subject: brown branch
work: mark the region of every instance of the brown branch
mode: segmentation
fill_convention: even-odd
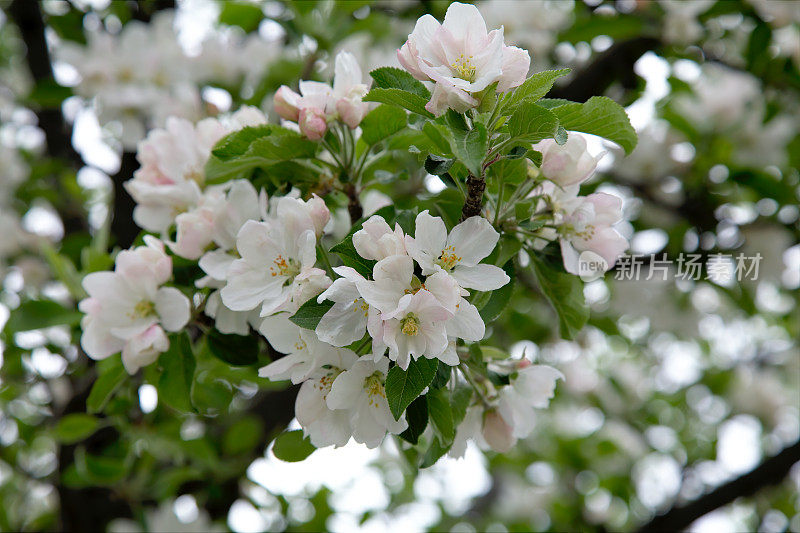
[[[712,511],[732,502],[738,498],[753,495],[762,488],[780,483],[788,474],[791,468],[795,463],[800,462],[800,440],[776,455],[766,460],[753,470],[739,477],[688,503],[674,507],[665,513],[657,516],[640,528],[639,532],[671,531],[670,532],[682,530],[704,515]]]
[[[470,173],[466,180],[467,194],[462,210],[460,221],[463,221],[473,216],[477,216],[481,215],[483,195],[486,187],[485,176],[477,177]]]

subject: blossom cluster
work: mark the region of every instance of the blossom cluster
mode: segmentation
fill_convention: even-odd
[[[623,219],[621,198],[607,193],[598,192],[583,196],[579,195],[580,185],[592,176],[602,155],[590,156],[584,137],[572,133],[565,144],[559,145],[555,140],[547,139],[536,144],[533,148],[542,153],[542,163],[539,170],[546,180],[534,193],[540,197],[541,208],[534,215],[534,219],[544,216],[552,219],[553,226],[541,228],[537,245],[542,247],[552,240],[559,239],[565,270],[576,275],[580,274],[579,259],[605,265],[605,270],[611,269],[619,256],[628,248],[629,242],[614,226]]]
[[[274,97],[275,110],[283,120],[297,123],[300,130],[310,140],[320,140],[325,134],[331,121],[339,119],[352,129],[357,128],[369,109],[369,104],[361,100],[368,91],[369,86],[363,82],[362,71],[355,58],[351,53],[343,51],[336,55],[333,86],[322,82],[310,81],[300,81],[299,85],[300,95],[285,85],[280,87]]]

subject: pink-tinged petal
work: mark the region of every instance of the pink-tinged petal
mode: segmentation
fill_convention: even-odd
[[[479,101],[462,89],[456,87],[453,83],[446,80],[438,79],[430,100],[425,106],[426,110],[438,117],[442,115],[449,108],[459,113],[463,113],[479,104]]]
[[[226,279],[228,269],[237,258],[224,250],[214,250],[205,253],[199,260],[199,265],[204,272],[216,280],[223,281]]]
[[[288,86],[284,85],[277,90],[273,99],[275,110],[281,118],[295,122],[297,122],[299,117],[299,107],[301,96],[293,91]]]
[[[161,327],[154,325],[137,336],[129,340],[122,349],[122,362],[127,372],[131,375],[135,374],[139,368],[149,365],[157,359],[160,353],[166,351],[169,347],[169,340]]]
[[[312,108],[309,107],[301,109],[299,116],[298,123],[301,133],[309,139],[313,141],[322,139],[327,131],[327,119],[324,111],[318,108]]]
[[[189,321],[191,304],[188,298],[176,288],[172,287],[162,287],[157,291],[155,302],[155,309],[160,318],[160,322],[164,329],[168,331],[177,331],[184,327]]]
[[[451,312],[455,312],[456,306],[461,299],[460,290],[458,284],[454,278],[444,271],[441,270],[426,278],[425,283],[425,289],[435,296],[439,303]]]
[[[432,293],[426,290],[422,289],[412,296],[404,313],[415,313],[419,318],[421,322],[438,322],[450,319],[454,313],[444,307]]]
[[[601,192],[590,194],[584,200],[594,205],[595,213],[595,225],[601,225],[610,226],[618,222],[622,219],[622,200],[617,196]]]
[[[461,287],[473,289],[481,291],[488,291],[495,290],[509,283],[510,279],[503,269],[494,265],[482,264],[471,266],[466,266],[458,265],[451,274]]]
[[[581,249],[589,250],[594,252],[601,256],[606,262],[609,269],[613,266],[618,258],[626,251],[629,245],[628,240],[613,228],[609,227],[601,227],[596,229],[592,237],[585,240],[579,240],[574,242],[575,246]]]
[[[88,321],[86,316],[81,323],[83,331],[81,338],[81,345],[83,349],[90,358],[97,360],[101,360],[121,351],[125,343],[123,340],[111,334],[107,325],[98,319],[89,319]]]
[[[497,92],[505,92],[522,84],[527,77],[530,66],[530,57],[528,51],[512,46],[504,46],[502,52],[503,56],[502,71],[497,88]]]
[[[243,259],[248,262],[253,264],[268,265],[272,263],[276,256],[278,251],[278,246],[270,230],[269,224],[252,220],[248,220],[239,231],[237,237],[237,250]]]
[[[484,414],[482,432],[484,438],[491,448],[496,451],[501,453],[505,453],[511,450],[516,441],[512,433],[512,428],[506,420],[494,409],[488,411]]]
[[[348,409],[354,407],[359,401],[364,389],[364,380],[371,372],[369,366],[358,361],[351,369],[340,374],[335,380],[327,396],[326,401],[329,409]]]

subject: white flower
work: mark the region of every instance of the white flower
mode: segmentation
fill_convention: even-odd
[[[406,236],[406,247],[409,253],[421,266],[423,275],[429,275],[441,271],[446,272],[456,280],[460,287],[486,291],[498,289],[511,280],[501,268],[493,265],[479,263],[491,253],[499,239],[499,234],[486,219],[476,216],[458,224],[448,236],[446,226],[440,217],[432,217],[426,209],[417,216],[415,237]]]
[[[259,376],[275,381],[290,379],[295,384],[300,383],[306,379],[318,368],[323,365],[325,360],[333,353],[337,353],[345,349],[333,347],[319,340],[314,332],[298,326],[290,321],[288,313],[281,313],[264,318],[260,323],[259,331],[276,351],[287,354],[259,370]]]
[[[320,340],[335,346],[346,346],[362,338],[366,330],[369,314],[378,312],[367,304],[358,291],[357,283],[366,279],[351,267],[334,267],[334,272],[342,276],[334,281],[318,298],[318,302],[329,300],[335,303],[333,307],[322,317],[315,330]]]
[[[406,255],[405,235],[399,225],[395,223],[395,230],[391,229],[382,216],[374,215],[362,224],[362,228],[353,234],[352,239],[354,247],[360,256],[366,259],[379,261],[388,257],[396,255]]]
[[[316,260],[316,230],[318,225],[309,213],[306,203],[296,198],[284,197],[278,202],[275,217],[263,222],[247,221],[238,233],[236,245],[241,257],[233,262],[227,270],[227,283],[221,293],[224,304],[234,311],[245,311],[253,309],[260,305],[262,317],[281,311],[294,312],[303,303],[329,286],[331,282],[323,270],[314,267]]]
[[[572,274],[579,274],[579,253],[584,252],[591,252],[602,258],[608,269],[612,267],[618,258],[628,247],[628,241],[613,226],[622,220],[622,202],[620,198],[606,193],[594,193],[584,197],[576,197],[571,201],[565,203],[563,209],[558,216],[560,243],[565,269]]]
[[[519,370],[517,376],[511,380],[510,384],[499,391],[498,409],[503,418],[512,428],[512,433],[515,438],[525,438],[533,432],[535,418],[534,409],[542,409],[547,407],[554,394],[557,379],[564,379],[563,374],[556,369],[545,365],[528,365]]]
[[[487,32],[486,24],[477,8],[470,4],[453,3],[449,7],[441,26],[432,15],[424,15],[417,22],[407,41],[398,52],[398,58],[403,67],[416,78],[423,81],[434,81],[436,85],[431,99],[425,107],[438,117],[449,107],[462,113],[480,102],[473,96],[498,81],[497,92],[504,92],[519,85],[525,80],[530,64],[528,52],[521,49],[504,45],[502,29]]]
[[[368,91],[368,85],[363,83],[361,68],[352,53],[342,51],[338,53],[335,59],[335,73],[333,83],[332,99],[334,108],[340,119],[352,129],[356,128],[369,110],[369,103],[361,101]]]
[[[204,167],[216,142],[225,135],[226,129],[217,119],[206,119],[195,125],[186,120],[172,117],[167,122],[165,129],[157,129],[150,132],[145,140],[138,145],[137,158],[141,166],[124,185],[137,204],[134,210],[134,221],[141,227],[149,231],[165,233],[178,213],[186,211],[197,204],[201,195],[200,187],[205,181]]]
[[[362,357],[349,369],[336,378],[327,397],[327,404],[330,409],[347,409],[350,413],[350,421],[354,438],[357,442],[366,444],[370,448],[375,448],[381,443],[387,431],[393,434],[399,434],[408,427],[404,414],[399,420],[395,420],[389,408],[386,398],[385,383],[389,362],[385,357],[375,362],[371,355]]]
[[[330,409],[327,404],[327,397],[331,390],[333,383],[341,373],[349,369],[358,358],[356,354],[350,350],[331,350],[327,356],[319,361],[323,364],[313,372],[301,386],[297,396],[295,407],[295,416],[303,429],[304,433],[315,447],[333,446],[338,447],[345,445],[349,440],[352,434],[350,422],[351,414],[347,409]]]
[[[584,182],[591,176],[604,153],[594,157],[588,152],[585,138],[581,134],[571,133],[565,145],[559,145],[552,139],[545,139],[534,145],[534,149],[542,153],[542,163],[539,168],[544,176],[558,185],[564,187]]]
[[[122,362],[128,372],[133,375],[139,368],[155,361],[159,354],[168,348],[169,343],[164,331],[178,331],[186,325],[190,316],[190,303],[187,297],[173,287],[159,287],[171,276],[171,261],[163,251],[163,244],[148,236],[146,246],[120,253],[115,272],[97,272],[87,275],[82,282],[89,297],[80,302],[79,308],[86,314],[82,321],[83,333],[80,344],[92,359],[103,359],[122,350]]]

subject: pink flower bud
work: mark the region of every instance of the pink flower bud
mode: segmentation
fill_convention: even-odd
[[[530,360],[526,358],[522,358],[522,359],[518,361],[516,365],[518,370],[520,370],[528,367],[532,365],[531,361]]]
[[[298,105],[301,97],[287,86],[283,84],[275,94],[273,100],[275,110],[281,118],[292,121],[297,122],[299,118],[300,111]]]
[[[322,110],[315,108],[304,108],[300,110],[298,123],[302,134],[306,136],[310,140],[319,140],[324,136],[327,130],[327,123],[325,114]]]
[[[306,202],[309,212],[309,214],[314,224],[317,237],[321,236],[324,228],[330,220],[330,212],[325,203],[324,200],[315,194],[313,194],[311,199]]]
[[[482,433],[484,438],[491,448],[496,451],[501,453],[505,453],[511,450],[516,441],[513,435],[512,427],[508,424],[498,411],[492,409],[485,412],[484,416]]]

